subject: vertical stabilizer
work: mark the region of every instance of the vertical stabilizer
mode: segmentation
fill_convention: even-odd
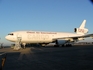
[[[81,29],[85,28],[86,20],[84,20],[80,26],[79,28]]]

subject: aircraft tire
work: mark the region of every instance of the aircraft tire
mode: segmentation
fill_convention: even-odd
[[[61,47],[65,47],[64,43],[62,46],[61,44]]]
[[[54,47],[59,47],[59,45],[54,45]]]

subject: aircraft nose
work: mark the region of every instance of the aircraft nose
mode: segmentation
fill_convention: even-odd
[[[5,39],[9,40],[9,36],[5,36]]]

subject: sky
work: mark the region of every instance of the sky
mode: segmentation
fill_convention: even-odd
[[[86,24],[86,28],[90,29],[89,30],[89,33],[93,33],[93,4],[89,1],[91,0],[0,0],[0,39],[1,37],[0,42],[3,43],[5,44],[3,45],[7,45],[11,43],[12,42],[7,41],[5,38],[5,36],[9,33],[14,31],[25,30],[30,30],[43,31],[47,31],[70,32],[74,33],[74,28],[78,28],[84,19],[87,20]],[[93,41],[92,39],[89,39],[85,41],[91,41],[89,40]]]

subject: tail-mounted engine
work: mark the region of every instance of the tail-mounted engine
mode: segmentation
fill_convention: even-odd
[[[78,34],[83,34],[88,33],[88,29],[84,28],[83,29],[79,28],[74,28],[74,32]]]

